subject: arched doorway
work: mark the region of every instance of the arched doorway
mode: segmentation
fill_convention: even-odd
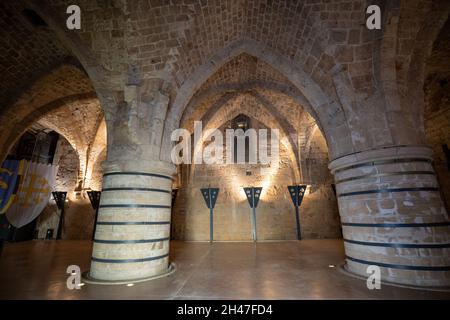
[[[55,167],[54,185],[49,186],[50,191],[66,192],[67,194],[63,217],[54,200],[48,193],[48,203],[39,216],[31,221],[32,225],[15,225],[18,207],[14,206],[5,213],[11,223],[12,229],[8,238],[11,241],[38,239],[55,239],[60,229],[61,239],[76,240],[87,240],[92,238],[96,210],[92,209],[87,192],[91,190],[101,190],[102,177],[101,172],[101,162],[105,160],[106,136],[106,128],[101,109],[97,100],[69,103],[47,112],[35,119],[22,136],[15,138],[16,142],[10,149],[7,159],[18,161],[25,160],[29,163],[46,165]],[[19,187],[13,205],[24,201],[23,197],[30,197],[23,189],[34,186],[25,186],[30,170],[24,169],[20,177]],[[61,219],[63,219],[63,224],[59,225]],[[27,230],[26,236],[22,230]]]

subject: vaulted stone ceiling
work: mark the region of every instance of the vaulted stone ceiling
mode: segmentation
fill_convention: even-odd
[[[52,130],[63,136],[70,144],[77,153],[79,162],[80,180],[86,178],[84,187],[95,187],[89,183],[93,182],[97,191],[100,187],[101,179],[97,177],[91,181],[94,174],[100,168],[99,158],[103,156],[100,161],[104,160],[106,145],[106,126],[102,110],[97,99],[85,99],[66,104],[61,107],[47,113],[36,122],[34,122],[30,129],[47,132]]]
[[[101,122],[103,118],[103,114],[98,102],[95,98],[91,100],[77,101],[67,105],[47,114],[36,122],[45,127],[50,128],[62,135],[72,144],[77,151],[86,151],[93,143]]]
[[[102,85],[106,96],[123,92],[128,68],[135,67],[137,71],[135,76],[143,82],[145,99],[151,101],[155,92],[162,91],[170,96],[170,103],[185,93],[183,86],[196,76],[197,70],[205,66],[222,64],[224,57],[234,56],[236,47],[255,56],[260,55],[290,78],[296,87],[308,92],[308,97],[323,126],[333,152],[337,155],[364,149],[398,143],[403,144],[417,134],[417,120],[401,118],[402,123],[408,123],[408,133],[396,132],[398,126],[389,124],[397,119],[397,115],[384,119],[377,108],[385,104],[376,84],[384,81],[377,70],[396,69],[396,75],[387,74],[385,79],[390,80],[395,78],[403,92],[408,92],[407,76],[410,64],[421,65],[410,59],[419,32],[429,36],[429,28],[423,28],[428,12],[435,12],[439,16],[446,12],[446,0],[390,1],[392,16],[386,17],[394,31],[390,34],[372,32],[363,27],[365,1],[292,1],[274,0],[270,1],[248,0],[212,1],[103,1],[79,0],[78,4],[83,8],[83,32],[69,32],[65,27],[67,0],[18,1],[1,4],[1,25],[2,57],[12,57],[11,61],[3,59],[0,66],[4,75],[0,91],[1,112],[23,89],[24,84],[28,85],[45,72],[76,54],[91,76],[98,71],[103,82],[95,81],[95,87]],[[249,56],[240,58],[249,61],[239,73],[241,77],[248,73],[258,73],[260,62]],[[386,46],[394,50],[387,55],[396,63],[385,65],[379,42],[384,36],[388,41]],[[179,125],[181,115],[172,116],[170,109],[167,120],[169,133],[173,128],[172,119]],[[22,3],[29,3],[41,15],[42,20],[31,13],[24,15],[23,10],[28,8]],[[306,90],[302,87],[306,79],[313,81],[318,87],[309,85]],[[372,121],[377,127],[359,126],[363,121]],[[221,82],[212,77],[206,87]],[[304,71],[304,78],[291,79]],[[394,102],[398,93],[394,89],[391,95]],[[279,75],[270,74],[271,79],[280,80]],[[414,104],[407,101],[406,105],[409,111]],[[223,77],[233,82],[237,78]],[[419,135],[415,143],[423,141]],[[93,57],[86,63],[86,56]]]
[[[0,83],[0,106],[3,106],[9,102],[13,101],[20,93],[24,89],[38,77],[42,75],[72,56],[70,52],[57,40],[57,36],[47,25],[24,6],[21,1],[0,1],[0,72],[2,80]]]
[[[80,63],[74,56],[62,43],[57,35],[37,13],[26,6],[24,1],[0,1],[0,72],[1,76],[0,85],[0,130],[2,134],[0,138],[0,158],[4,158],[9,149],[25,130],[37,120],[49,112],[68,104],[81,100],[96,99],[96,93],[89,78]],[[90,117],[96,118],[95,110]]]
[[[245,53],[242,53],[232,59],[224,65],[212,76],[205,82],[199,90],[200,92],[205,91],[215,86],[218,87],[225,85],[253,83],[259,84],[268,83],[280,83],[290,85],[289,80],[276,70],[266,63],[255,57]]]
[[[268,93],[277,97],[278,102],[282,101],[293,108],[290,112],[295,112],[295,109],[304,110],[292,96],[296,96],[301,99],[302,95],[290,82],[287,78],[268,64],[255,57],[243,52],[226,63],[213,74],[196,92],[184,111],[180,125],[191,129],[193,121],[202,119],[208,114],[209,119],[226,103],[235,99],[239,98],[240,95],[251,92],[263,95]]]
[[[449,18],[440,32],[433,46],[433,49],[427,61],[426,69],[425,96],[425,117],[429,117],[434,113],[448,107],[450,103],[450,24],[450,20]]]

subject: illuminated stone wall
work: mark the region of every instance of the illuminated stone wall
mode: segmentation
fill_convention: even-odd
[[[295,210],[286,186],[296,184],[295,172],[295,165],[292,161],[286,146],[280,143],[280,152],[279,167],[256,164],[193,165],[181,165],[179,172],[179,177],[181,184],[174,209],[172,220],[172,235],[175,239],[192,240],[209,240],[209,231],[210,215],[199,188],[210,187],[220,187],[220,192],[214,212],[214,239],[218,241],[229,241],[252,240],[252,226],[251,217],[252,213],[242,188],[248,186],[263,187],[261,198],[257,210],[257,240],[296,240],[296,232]],[[303,238],[340,238],[340,224],[335,196],[331,187],[331,177],[327,167],[326,148],[324,153],[323,138],[320,133],[313,138],[311,157],[305,159],[305,163],[309,163],[308,167],[312,181],[316,176],[318,183],[309,185],[301,207],[301,230]],[[268,128],[256,120],[252,119],[252,128],[259,129]],[[225,135],[226,126],[222,126],[221,131]],[[261,168],[268,168],[262,173]]]
[[[53,130],[60,134],[53,163],[59,166],[54,191],[66,191],[68,200],[65,205],[65,221],[62,235],[63,239],[79,240],[84,239],[91,239],[92,235],[95,213],[92,208],[86,190],[101,190],[102,180],[102,171],[101,164],[106,158],[106,125],[98,101],[92,100],[81,103],[69,103],[62,107],[48,113],[37,122],[39,126]],[[50,199],[49,203],[40,216],[37,224],[38,238],[44,238],[48,229],[54,229],[54,238],[57,231],[59,216],[54,200]]]

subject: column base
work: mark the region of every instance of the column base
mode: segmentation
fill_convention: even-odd
[[[427,291],[446,292],[450,292],[450,286],[426,286],[401,283],[384,280],[382,276],[381,281],[381,289],[384,285],[396,287],[410,289]],[[344,262],[339,266],[338,270],[343,274],[347,276],[365,281],[367,281],[369,275],[365,276],[359,274],[352,271],[348,269],[348,264]]]
[[[105,280],[101,280],[90,277],[89,272],[89,270],[85,272],[82,273],[82,280],[83,282],[88,284],[105,285],[123,285],[133,283],[138,283],[147,281],[154,280],[171,275],[172,274],[177,270],[176,265],[175,263],[170,263],[168,269],[164,273],[150,277],[134,279],[126,280],[110,280],[112,281]]]

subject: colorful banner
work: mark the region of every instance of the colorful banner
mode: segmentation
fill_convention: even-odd
[[[22,177],[18,189],[17,194],[11,205],[6,213],[7,218],[12,225],[19,228],[29,223],[39,216],[39,215],[47,204],[50,198],[51,192],[54,187],[58,166],[48,165],[26,161],[24,163]]]
[[[22,173],[24,162],[24,160],[21,161],[17,160],[5,160],[0,169],[0,214],[4,214],[8,209],[13,202],[17,192],[20,176]]]

